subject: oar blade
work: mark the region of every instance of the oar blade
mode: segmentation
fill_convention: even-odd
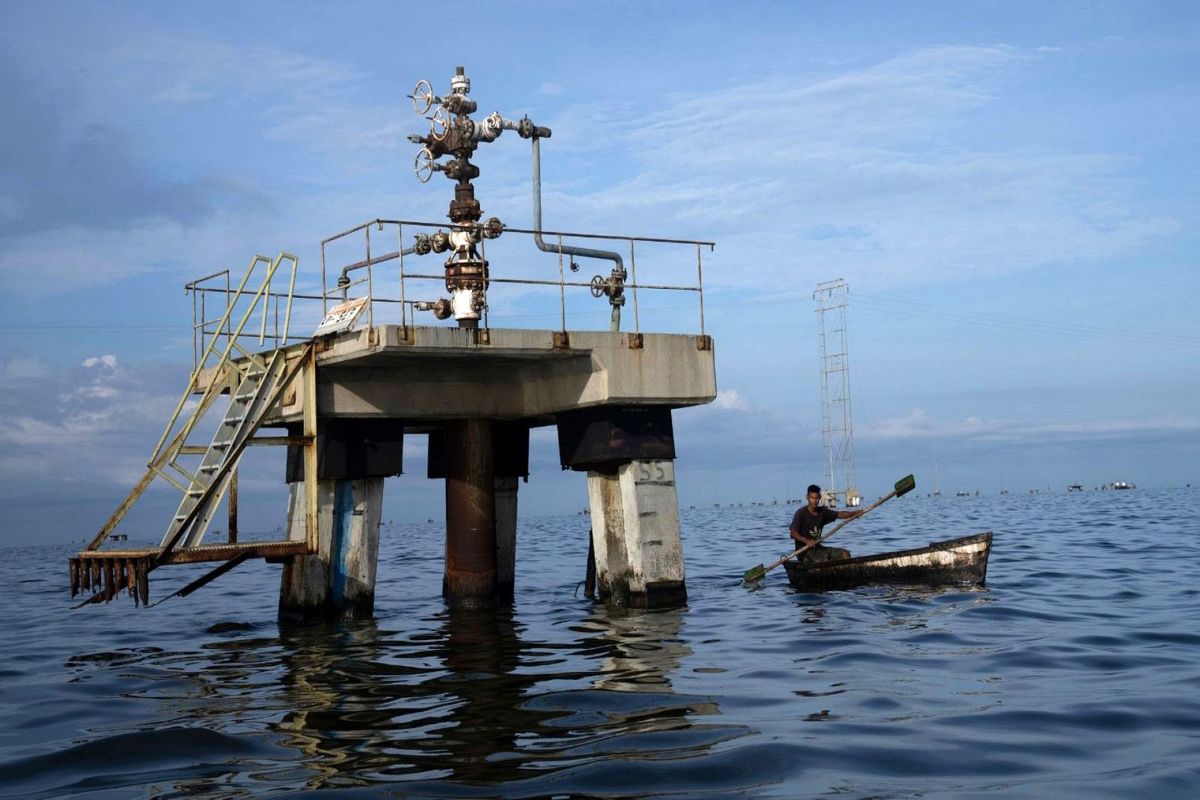
[[[914,489],[916,484],[914,475],[910,474],[895,483],[894,488],[896,497],[901,496]]]
[[[766,571],[765,566],[761,564],[747,570],[744,574],[743,579],[744,583],[749,584],[755,583],[761,580],[765,577]]]

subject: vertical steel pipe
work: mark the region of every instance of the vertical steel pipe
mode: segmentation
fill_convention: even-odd
[[[446,553],[443,594],[449,605],[457,607],[480,607],[494,605],[497,588],[497,564],[495,518],[495,488],[492,422],[483,418],[449,421],[445,428],[446,492]]]

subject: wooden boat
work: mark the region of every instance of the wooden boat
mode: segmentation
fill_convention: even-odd
[[[971,585],[984,583],[992,536],[991,531],[951,540],[932,543],[927,547],[804,565],[789,561],[784,563],[791,585],[799,591],[818,591],[874,584],[942,585]]]

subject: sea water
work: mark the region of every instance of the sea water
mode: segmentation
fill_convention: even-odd
[[[502,611],[449,612],[440,598],[443,541],[437,525],[396,525],[383,529],[374,620],[282,627],[276,620],[279,566],[251,562],[189,597],[138,610],[129,599],[71,611],[64,545],[0,550],[0,582],[6,597],[0,654],[0,795],[11,797],[139,797],[288,795],[481,797],[656,796],[699,797],[1200,797],[1200,490],[1174,490],[929,498],[909,494],[839,532],[836,543],[862,555],[990,530],[994,538],[986,588],[871,587],[816,595],[792,592],[780,568],[754,590],[740,584],[743,571],[787,551],[786,527],[793,509],[783,505],[682,510],[689,604],[683,609],[638,612],[595,605],[581,596],[589,529],[586,515],[521,521],[515,606]],[[202,571],[202,566],[154,572],[151,599],[162,597]]]

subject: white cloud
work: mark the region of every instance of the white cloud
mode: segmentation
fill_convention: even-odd
[[[168,387],[179,380],[176,372],[147,367],[132,370],[120,364],[112,353],[86,358],[78,367],[47,371],[7,387],[0,399],[0,411],[7,421],[0,429],[0,451],[25,453],[31,457],[0,459],[0,496],[16,496],[36,485],[42,491],[59,483],[119,485],[126,488],[140,477],[154,440],[179,399]]]
[[[117,359],[115,355],[109,354],[95,357],[90,357],[84,360],[82,366],[89,369],[99,366],[103,366],[111,369],[115,369],[117,365]]]
[[[745,411],[753,411],[753,406],[737,389],[731,388],[730,389],[720,390],[712,403],[713,407],[724,410]]]
[[[1016,76],[1025,76],[1056,54],[997,47],[927,47],[860,69],[815,76],[787,74],[702,93],[675,95],[664,108],[659,94],[567,106],[543,121],[556,131],[542,153],[547,227],[718,239],[720,247],[706,262],[706,285],[713,289],[745,285],[743,264],[754,263],[757,283],[774,287],[833,273],[878,289],[1023,271],[1040,266],[1119,256],[1180,230],[1177,219],[1142,213],[1133,202],[1126,158],[1109,153],[1047,152],[1022,139],[981,148],[962,132],[991,124],[988,107]],[[364,95],[365,78],[353,65],[334,60],[294,56],[264,44],[241,51],[218,43],[157,36],[126,46],[116,58],[131,69],[125,80],[164,103],[196,98],[248,97],[262,106],[253,135],[286,140],[289,146],[331,154],[342,176],[377,172],[380,153],[392,160],[413,120],[405,111]],[[404,158],[391,185],[368,181],[353,192],[299,193],[273,214],[252,203],[236,212],[222,209],[189,225],[150,219],[127,231],[99,231],[71,228],[20,237],[0,251],[0,273],[38,268],[42,293],[88,287],[164,268],[166,256],[184,279],[227,265],[239,269],[253,249],[298,251],[311,266],[317,234],[404,205],[406,217],[440,217],[444,195],[408,184]],[[509,143],[489,150],[485,164],[487,210],[518,226],[528,220],[528,148]],[[694,280],[694,269],[647,248],[639,266],[657,281]]]
[[[89,386],[85,387],[81,387],[76,391],[76,396],[85,398],[96,399],[114,399],[120,395],[119,390],[111,386]]]
[[[556,219],[585,219],[592,230],[619,230],[718,239],[721,244],[705,283],[715,287],[745,282],[736,264],[752,261],[759,281],[786,284],[805,274],[839,275],[876,286],[934,282],[1019,272],[1044,266],[1119,256],[1180,230],[1179,220],[1139,210],[1127,176],[1133,165],[1121,154],[1048,151],[1026,137],[978,136],[982,128],[1002,124],[987,107],[1019,76],[1025,76],[1053,54],[998,47],[932,47],[889,59],[871,67],[818,78],[778,75],[762,82],[687,96],[646,116],[643,109],[572,107],[554,122],[594,148],[589,158],[573,148],[565,154],[575,173],[595,172],[618,151],[628,179],[595,188],[547,181],[547,199]],[[645,219],[656,219],[656,231],[645,231]],[[556,133],[554,155],[564,155]],[[599,130],[592,128],[596,116],[605,118]]]
[[[231,98],[248,99],[261,107],[255,122],[264,138],[286,140],[344,158],[349,152],[375,154],[399,147],[411,127],[411,117],[392,106],[369,97],[366,93],[373,80],[347,61],[293,53],[267,43],[240,48],[217,41],[160,34],[139,38],[116,52],[117,62],[129,68],[124,79],[133,86],[151,85],[149,99],[162,104],[188,105],[219,100],[226,104]]]
[[[147,34],[143,33],[114,52],[116,62],[129,68],[124,77],[125,82],[141,87],[147,80],[155,85],[148,96],[154,101],[173,104],[189,104],[233,93],[246,96],[283,91],[296,99],[327,100],[346,85],[363,81],[366,77],[346,63],[289,52],[268,44],[238,47],[217,41],[159,33]]]

